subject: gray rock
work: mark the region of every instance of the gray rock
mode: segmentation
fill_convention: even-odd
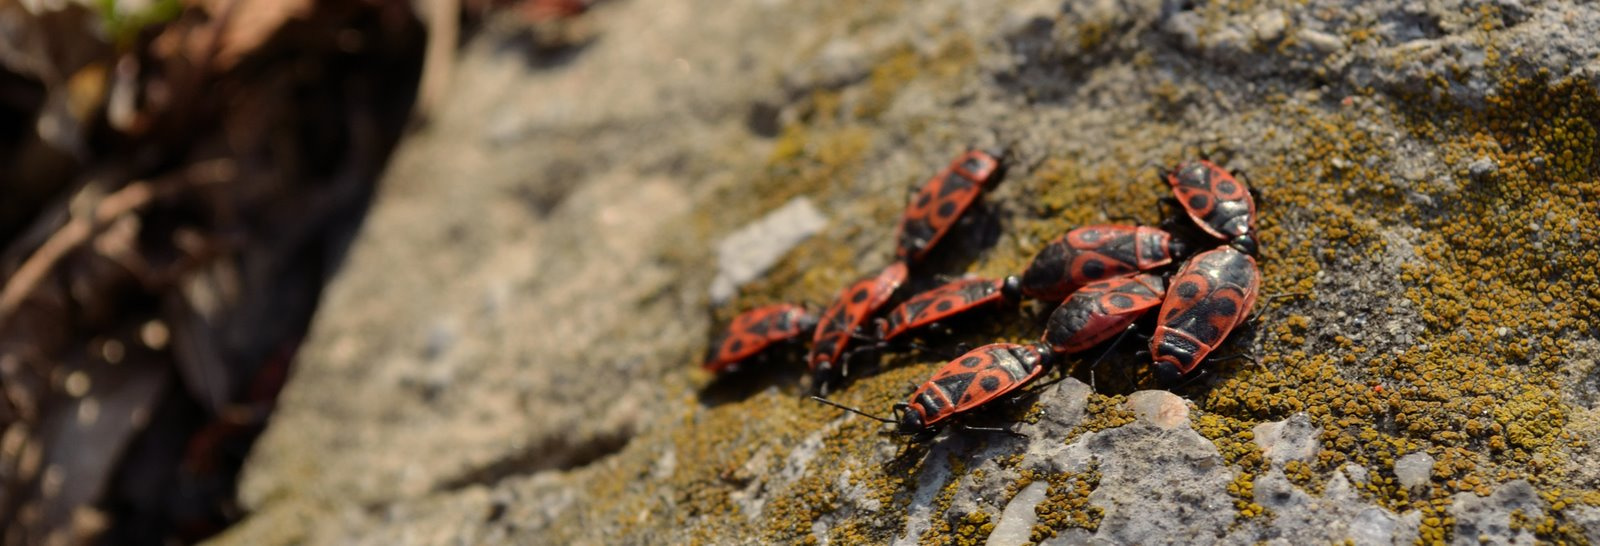
[[[1424,452],[1416,452],[1403,456],[1394,463],[1394,473],[1402,486],[1414,493],[1420,493],[1430,483],[1432,468],[1435,461],[1432,456]]]
[[[1514,511],[1527,520],[1536,521],[1544,517],[1546,505],[1531,484],[1524,480],[1517,480],[1500,485],[1487,498],[1468,493],[1456,494],[1449,511],[1455,518],[1454,534],[1458,539],[1473,540],[1483,544],[1503,545],[1516,544],[1535,544],[1537,540],[1528,528],[1511,529],[1511,518]]]
[[[1583,531],[1586,538],[1592,543],[1600,542],[1600,508],[1582,505],[1566,507],[1565,514],[1568,520],[1578,525]]]
[[[1187,401],[1167,391],[1146,390],[1136,392],[1128,396],[1127,405],[1136,415],[1140,421],[1163,429],[1171,429],[1188,425],[1189,409]]]
[[[1083,529],[1072,528],[1040,543],[1040,546],[1070,546],[1093,543],[1099,544],[1103,544],[1103,541],[1095,541],[1092,534],[1088,531]]]
[[[1311,423],[1309,417],[1303,413],[1298,413],[1283,421],[1261,423],[1253,429],[1254,440],[1261,448],[1265,457],[1277,467],[1289,461],[1308,461],[1317,454],[1319,447],[1319,438],[1322,432],[1321,428]]]
[[[1479,157],[1471,162],[1468,166],[1469,175],[1476,181],[1483,182],[1489,180],[1498,170],[1499,166],[1493,159],[1485,157]]]
[[[843,526],[870,526],[870,541],[916,542],[936,524],[977,512],[993,516],[997,544],[1023,535],[1044,486],[1036,481],[1007,503],[998,497],[1024,472],[1101,474],[1088,503],[1105,511],[1097,531],[1069,530],[1050,543],[1330,542],[1405,543],[1419,537],[1420,513],[1395,513],[1364,498],[1374,470],[1350,464],[1329,475],[1322,495],[1305,492],[1277,468],[1316,456],[1320,431],[1300,414],[1255,430],[1271,468],[1256,478],[1254,498],[1272,514],[1240,520],[1227,487],[1240,474],[1190,422],[1206,408],[1160,390],[1129,395],[1134,423],[1080,435],[1091,388],[1072,379],[1043,390],[1039,422],[1013,425],[1026,439],[952,429],[923,447],[875,433],[840,438],[851,416],[820,426],[796,413],[785,381],[760,378],[756,404],[710,402],[692,365],[708,336],[707,302],[730,297],[812,232],[866,263],[887,259],[905,186],[926,179],[929,161],[971,141],[1006,143],[1016,154],[1011,179],[983,197],[996,225],[964,226],[956,232],[979,240],[922,273],[1001,273],[1014,253],[1044,244],[1029,232],[1039,165],[1065,158],[1085,185],[1112,182],[1100,198],[1149,189],[1121,176],[1214,143],[1235,152],[1237,164],[1304,163],[1303,133],[1280,121],[1297,110],[1348,117],[1387,154],[1353,149],[1332,168],[1313,160],[1301,176],[1327,200],[1364,201],[1379,192],[1414,202],[1425,218],[1482,186],[1454,178],[1436,141],[1415,135],[1396,99],[1442,95],[1469,107],[1497,89],[1484,44],[1493,45],[1504,68],[1600,83],[1599,12],[1548,2],[1494,3],[1506,28],[1487,36],[1478,26],[1476,3],[1326,0],[1218,10],[1215,3],[1144,0],[1032,1],[1001,6],[951,1],[814,6],[801,1],[609,3],[585,16],[605,33],[562,65],[533,70],[500,54],[493,35],[473,39],[462,55],[460,95],[399,151],[380,200],[328,300],[270,429],[253,455],[240,491],[253,516],[223,543],[372,542],[408,538],[438,542],[662,543],[826,540]],[[1370,359],[1415,351],[1430,332],[1402,274],[1428,268],[1439,235],[1419,223],[1381,223],[1358,214],[1351,222],[1380,241],[1375,255],[1341,253],[1315,261],[1314,302],[1293,310],[1310,318],[1304,348],[1259,335],[1254,348],[1316,352],[1343,335],[1370,349],[1360,363],[1340,369],[1356,377]],[[721,192],[759,177],[795,175],[772,163],[775,142],[801,148],[802,163],[833,169],[798,200],[728,235],[696,228],[723,224]],[[1531,538],[1508,527],[1510,510],[1544,513],[1525,482],[1486,498],[1456,497],[1457,538],[1514,542]],[[688,491],[671,489],[706,464],[681,442],[729,411],[749,412],[717,447],[739,455]],[[1294,205],[1264,207],[1279,245],[1331,245]],[[767,537],[767,526],[821,498],[831,507],[790,536]],[[825,275],[854,276],[858,263],[796,256]],[[561,196],[534,214],[504,198],[531,191]],[[1428,483],[1420,456],[1396,466],[1404,486]],[[862,478],[883,476],[887,467],[901,480],[888,503]],[[780,139],[746,126],[754,110],[770,125],[804,130]],[[868,97],[890,105],[870,120],[851,117]],[[1574,506],[1563,513],[1594,531],[1595,510]],[[828,464],[820,457],[843,444],[862,456]],[[1351,179],[1365,167],[1395,173],[1387,182]],[[728,500],[707,514],[689,514],[702,497]],[[807,427],[787,446],[772,440],[783,427]],[[1580,226],[1541,219],[1553,239]],[[506,120],[487,149],[475,135]],[[1594,466],[1592,454],[1573,453],[1572,467]],[[427,335],[435,324],[450,324],[449,338]],[[547,179],[552,172],[574,179],[569,187]]]
[[[1074,429],[1083,419],[1089,396],[1093,392],[1090,386],[1074,378],[1068,378],[1044,390],[1037,401],[1043,409],[1038,423],[1024,423],[1018,428],[1019,432],[1028,436],[1030,454],[1039,453],[1034,450],[1062,444],[1066,433]]]
[[[1129,397],[1128,405],[1139,417],[1130,425],[1087,435],[1051,454],[1046,469],[1059,472],[1081,472],[1093,467],[1101,474],[1101,485],[1090,495],[1089,502],[1105,511],[1103,519],[1092,540],[1116,543],[1178,543],[1206,536],[1221,537],[1232,516],[1231,502],[1202,493],[1227,484],[1234,472],[1224,464],[1214,445],[1188,428],[1188,406],[1185,400],[1164,391],[1141,391]],[[1061,389],[1071,405],[1080,403],[1083,384],[1070,382]],[[1151,506],[1161,506],[1165,517],[1158,521],[1146,517]],[[1029,451],[1025,466],[1041,451],[1036,446]],[[1071,533],[1057,539],[1082,539],[1084,535]]]
[[[932,518],[939,516],[934,510],[934,503],[939,490],[957,476],[952,476],[952,469],[949,462],[951,452],[964,443],[960,441],[941,442],[928,452],[924,465],[913,490],[906,511],[908,522],[903,532],[894,539],[893,543],[897,545],[915,545],[918,540],[931,526]]]
[[[1256,15],[1252,25],[1256,38],[1264,42],[1275,42],[1282,39],[1285,33],[1289,21],[1283,10],[1271,9]]]
[[[990,546],[1002,546],[1017,545],[1030,541],[1033,525],[1039,520],[1034,508],[1046,498],[1048,487],[1047,482],[1033,482],[1018,492],[1006,506],[986,542]]]
[[[829,41],[820,51],[812,67],[814,71],[805,80],[805,84],[800,84],[796,81],[791,81],[789,85],[793,87],[813,86],[836,87],[865,77],[871,68],[871,54],[859,41],[840,38]],[[806,74],[803,69],[793,74]]]
[[[827,222],[826,217],[805,197],[797,197],[778,209],[726,236],[717,244],[718,271],[710,286],[710,299],[716,303],[724,302],[734,296],[738,287],[760,276],[792,248],[821,229]]]
[[[1344,43],[1342,39],[1335,35],[1324,32],[1315,29],[1309,28],[1302,28],[1297,32],[1296,37],[1299,41],[1309,46],[1315,51],[1326,54],[1332,53],[1340,50],[1344,48]]]
[[[933,519],[945,516],[934,513],[931,505],[919,503],[922,493],[938,491],[930,487],[947,485],[950,480],[959,480],[959,494],[952,502],[946,513],[963,515],[980,511],[990,513],[999,519],[1020,517],[1022,506],[1015,500],[1001,507],[995,492],[1004,490],[1021,477],[1015,469],[1002,468],[997,461],[1003,454],[1020,453],[1023,457],[1019,467],[1046,472],[1082,472],[1090,465],[1090,456],[1065,442],[1065,433],[1076,427],[1083,417],[1091,387],[1070,377],[1042,390],[1037,401],[1042,414],[1039,422],[1022,424],[1016,428],[1025,437],[1019,438],[1000,436],[984,438],[986,447],[967,454],[963,458],[971,470],[964,476],[950,475],[946,466],[932,462],[948,458],[954,453],[972,450],[971,439],[964,436],[947,436],[929,452],[923,481],[919,481],[918,494],[914,496],[911,523],[896,542],[910,544],[933,524]],[[1031,531],[1031,524],[1018,532],[1025,540]],[[1036,517],[1031,511],[1038,499],[1029,504],[1027,517]]]
[[[1223,462],[1214,444],[1185,426],[1162,427],[1151,421],[1142,421],[1091,435],[1081,440],[1082,452],[1097,462],[1101,477],[1100,486],[1090,494],[1089,502],[1105,511],[1094,539],[1126,544],[1171,544],[1213,541],[1224,536],[1235,515],[1231,500],[1214,492],[1224,490],[1236,473]],[[1153,510],[1162,514],[1160,518],[1149,517]]]
[[[1402,517],[1364,500],[1355,492],[1342,474],[1336,474],[1328,481],[1322,496],[1313,496],[1303,491],[1286,479],[1281,470],[1275,468],[1255,481],[1254,502],[1272,511],[1273,519],[1243,526],[1229,535],[1229,542],[1246,543],[1271,542],[1288,540],[1301,542],[1330,543],[1352,541],[1358,544],[1395,544],[1408,543],[1416,538],[1419,529],[1418,518]]]
[[[1364,467],[1355,464],[1347,463],[1340,468],[1341,475],[1348,477],[1350,483],[1359,486],[1366,486],[1369,482],[1369,471]]]

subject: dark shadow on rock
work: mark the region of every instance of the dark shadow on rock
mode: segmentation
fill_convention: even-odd
[[[513,198],[524,204],[535,217],[544,218],[560,206],[585,177],[586,169],[581,163],[567,158],[557,158],[549,163],[541,172],[530,173],[528,182],[517,186],[510,191]]]
[[[764,101],[756,101],[750,105],[746,115],[745,125],[751,133],[764,138],[772,138],[778,136],[782,128],[780,117],[782,110],[780,106]]]
[[[576,41],[567,41],[563,38],[554,35],[552,30],[531,27],[518,29],[496,40],[495,53],[502,55],[520,55],[529,69],[551,69],[563,67],[571,63],[596,42],[597,38],[589,38]]]
[[[784,390],[792,390],[798,395],[804,386],[806,367],[803,350],[796,346],[771,351],[740,363],[738,369],[718,374],[699,391],[698,400],[701,405],[710,408],[742,401],[762,391],[775,386]]]
[[[1066,101],[1081,89],[1095,68],[1111,64],[1112,58],[1129,53],[1107,48],[1065,58],[1054,46],[1056,21],[1039,16],[1006,38],[1011,50],[1027,61],[1016,66],[1013,70],[996,73],[995,79],[998,86],[1036,103],[1050,103]],[[1107,34],[1119,34],[1129,29],[1106,29]]]
[[[891,438],[900,443],[900,448],[896,453],[885,465],[885,474],[892,476],[908,476],[913,474],[918,468],[924,464],[926,458],[932,451],[931,446],[937,439],[927,442],[912,442],[910,437],[900,436],[892,436]],[[901,494],[909,492],[903,489]]]
[[[550,470],[566,471],[586,466],[623,450],[634,436],[632,430],[622,430],[615,433],[594,435],[578,438],[559,436],[545,438],[529,447],[442,481],[435,487],[435,491],[452,491],[474,486],[490,486],[511,477],[527,475]]]

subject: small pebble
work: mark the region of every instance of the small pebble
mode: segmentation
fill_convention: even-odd
[[[1394,471],[1397,479],[1404,488],[1415,491],[1427,485],[1430,481],[1432,468],[1435,462],[1434,458],[1424,452],[1416,452],[1403,456],[1394,463]]]
[[[1127,399],[1126,405],[1137,415],[1138,419],[1164,429],[1171,429],[1188,424],[1189,409],[1186,402],[1181,398],[1166,391],[1145,390],[1132,393]]]
[[[1475,180],[1480,182],[1488,180],[1492,176],[1498,171],[1498,166],[1492,159],[1484,157],[1479,157],[1469,164],[1468,169],[1470,176]]]
[[[1332,53],[1343,49],[1344,45],[1342,39],[1334,35],[1316,30],[1307,28],[1303,28],[1298,32],[1296,36],[1299,40],[1318,52],[1327,53]]]
[[[1283,38],[1287,25],[1287,18],[1281,10],[1270,10],[1257,15],[1253,22],[1254,31],[1258,39],[1265,42],[1274,42]]]

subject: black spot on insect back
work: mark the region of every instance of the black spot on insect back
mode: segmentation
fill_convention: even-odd
[[[1200,288],[1199,285],[1191,281],[1181,283],[1175,288],[1176,292],[1175,292],[1180,298],[1187,299],[1195,297],[1199,292]]]
[[[1110,302],[1113,307],[1117,309],[1127,309],[1133,305],[1133,301],[1129,296],[1118,294],[1110,297]]]
[[[939,197],[943,198],[962,191],[971,189],[973,183],[959,175],[953,173],[945,178],[940,188]]]
[[[1104,263],[1097,259],[1090,259],[1083,262],[1082,271],[1086,278],[1091,279],[1099,279],[1106,274],[1106,268]]]
[[[1232,316],[1236,314],[1238,310],[1236,304],[1233,300],[1224,298],[1219,298],[1211,302],[1209,312],[1225,316]]]

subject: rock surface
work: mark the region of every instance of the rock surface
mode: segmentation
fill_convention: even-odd
[[[752,223],[724,237],[716,246],[718,272],[711,282],[709,297],[713,303],[724,303],[734,295],[738,287],[756,279],[795,246],[822,228],[826,223],[826,219],[809,200],[799,197]]]
[[[1596,536],[1593,442],[1599,440],[1590,350],[1600,312],[1592,270],[1599,236],[1597,170],[1600,12],[1547,2],[1260,2],[1248,6],[1148,0],[839,3],[606,2],[584,17],[597,36],[553,57],[525,55],[512,33],[491,29],[468,42],[450,99],[432,124],[405,142],[343,273],[330,290],[278,416],[252,455],[241,490],[253,515],[220,543],[774,543],[1104,541],[1119,543],[1472,540],[1499,542]],[[1046,242],[1069,227],[1131,215],[1155,224],[1149,204],[1164,191],[1147,170],[1209,149],[1261,190],[1263,293],[1300,294],[1261,303],[1259,323],[1240,328],[1217,354],[1248,353],[1169,393],[1159,391],[1129,342],[1099,364],[1062,362],[1073,377],[973,417],[973,426],[1011,426],[1025,437],[950,428],[928,444],[908,444],[878,423],[803,400],[794,355],[779,355],[733,378],[705,378],[695,366],[709,337],[737,311],[774,300],[822,305],[846,282],[887,263],[905,193],[967,145],[1008,148],[1009,175],[915,274],[910,290],[927,289],[943,274],[1013,275]],[[708,313],[718,242],[802,195],[828,223]],[[911,351],[860,364],[836,399],[881,414],[939,366],[939,357]],[[1035,338],[1048,307],[1031,304],[963,326],[938,346]]]
[[[1436,461],[1426,453],[1419,452],[1406,455],[1395,462],[1394,472],[1399,484],[1407,490],[1416,493],[1420,493],[1420,489],[1426,486],[1430,480],[1433,466]]]

